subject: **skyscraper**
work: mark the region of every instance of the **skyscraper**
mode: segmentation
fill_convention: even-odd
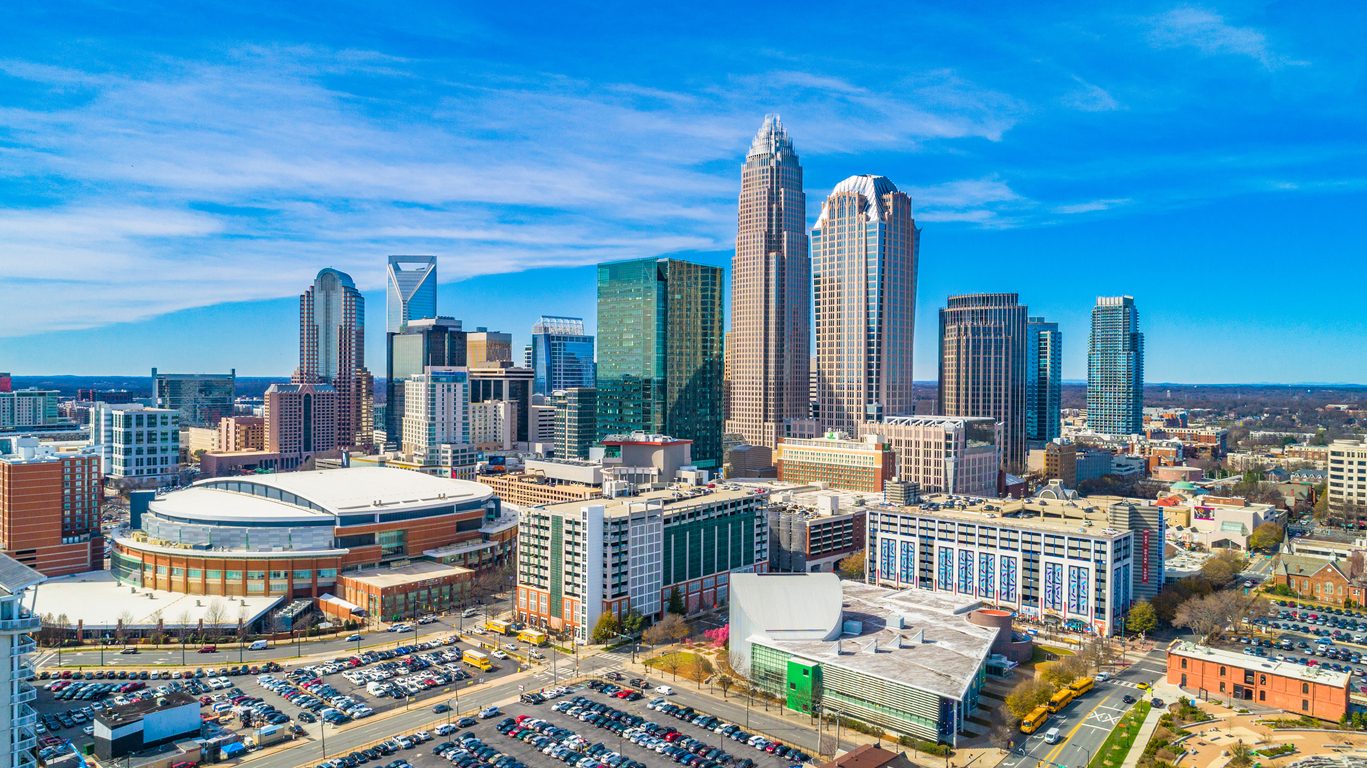
[[[485,327],[478,327],[473,331],[467,332],[467,364],[472,367],[489,363],[512,362],[512,339],[511,334],[489,330]]]
[[[393,255],[388,257],[387,278],[387,313],[386,332],[399,333],[407,321],[436,317],[437,305],[437,265],[435,256]]]
[[[1008,472],[1020,473],[1024,471],[1026,452],[1027,312],[1015,293],[952,295],[940,315],[939,404],[944,415],[990,417],[1002,424],[1002,460]]]
[[[1143,390],[1143,334],[1139,332],[1138,312],[1132,296],[1099,297],[1093,309],[1088,359],[1087,427],[1095,432],[1118,435],[1137,434],[1142,428]]]
[[[587,459],[591,448],[596,440],[596,389],[588,387],[554,391],[551,399],[555,412],[555,452],[557,458]]]
[[[181,412],[180,424],[184,426],[215,427],[220,419],[233,414],[235,395],[235,370],[225,374],[164,374],[154,367],[151,371],[153,394],[157,407],[175,409]]]
[[[325,268],[319,272],[313,285],[300,296],[300,364],[293,378],[296,384],[330,384],[336,392],[337,406],[336,440],[339,447],[365,446],[372,442],[372,423],[368,417],[373,396],[369,384],[372,379],[364,363],[364,299],[349,275],[332,268]]]
[[[790,140],[777,115],[768,115],[753,140],[742,167],[738,214],[738,233],[732,267],[732,320],[727,349],[729,372],[725,432],[741,435],[748,444],[774,448],[783,434],[784,419],[808,417],[809,320],[811,267],[805,224],[805,199],[802,168]]]
[[[469,417],[470,387],[467,370],[459,368],[428,368],[422,373],[412,375],[403,381],[405,410],[402,420],[402,450],[417,462],[427,465],[437,464],[444,445],[468,447],[470,442],[470,421]]]
[[[404,382],[408,377],[423,373],[427,367],[462,367],[466,365],[467,339],[460,320],[448,317],[409,320],[400,332],[385,334],[388,346],[386,377],[386,404],[384,416],[384,426],[387,442],[397,444],[402,441],[402,423],[405,416],[404,395]]]
[[[1027,333],[1027,356],[1026,435],[1029,442],[1046,443],[1061,435],[1061,382],[1062,342],[1057,323],[1047,322],[1041,317],[1028,318]]]
[[[639,431],[692,440],[692,458],[699,467],[716,468],[721,465],[723,332],[722,269],[678,260],[653,258],[600,264],[598,270],[597,430],[599,438]]]
[[[542,316],[532,329],[532,342],[529,348],[529,367],[535,371],[534,393],[548,397],[557,390],[594,386],[594,337],[586,334],[582,318]]]
[[[912,365],[919,234],[913,218],[910,198],[885,177],[870,175],[851,176],[838,184],[824,203],[811,235],[816,350],[818,419],[826,429],[856,435],[862,423],[913,412],[913,378]],[[806,348],[793,348],[796,355]]]
[[[333,386],[325,384],[276,384],[270,385],[264,394],[264,442],[265,450],[279,455],[279,466],[283,469],[293,469],[319,455],[334,452],[339,446],[337,429],[339,400]]]

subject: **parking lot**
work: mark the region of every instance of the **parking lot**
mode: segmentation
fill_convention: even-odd
[[[447,712],[448,723],[402,735],[370,748],[370,754],[355,752],[317,764],[317,768],[351,768],[371,761],[394,768],[431,768],[454,765],[464,768],[519,768],[559,763],[580,768],[641,768],[672,764],[694,768],[777,768],[808,763],[808,755],[697,710],[670,702],[668,696],[598,683],[550,690],[548,699],[540,704],[523,703],[482,712],[479,718],[457,719]]]
[[[1269,636],[1235,635],[1228,638],[1229,644],[1247,655],[1288,661],[1310,667],[1318,666],[1353,675],[1352,687],[1358,692],[1367,692],[1367,649],[1360,646],[1367,646],[1367,616],[1361,611],[1315,607],[1280,599],[1274,605],[1274,615],[1254,618],[1252,623]]]

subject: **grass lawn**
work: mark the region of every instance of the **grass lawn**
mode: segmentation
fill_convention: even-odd
[[[680,651],[665,654],[646,660],[645,664],[665,674],[669,674],[676,679],[680,677],[699,682],[706,679],[712,673],[712,666],[708,660],[699,654],[685,651]]]
[[[1032,645],[1032,663],[1037,663],[1054,660],[1065,656],[1074,655],[1073,651],[1059,647],[1037,644]]]
[[[1123,717],[1092,759],[1088,768],[1115,768],[1121,765],[1132,747],[1139,730],[1151,707],[1147,700],[1141,700]]]

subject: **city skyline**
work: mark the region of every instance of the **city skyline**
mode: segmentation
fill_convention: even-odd
[[[833,22],[817,40],[795,19],[752,21],[753,9],[728,9],[728,44],[712,44],[713,25],[648,32],[603,12],[546,16],[509,30],[504,19],[431,10],[420,26],[401,14],[362,9],[365,38],[345,34],[357,23],[256,12],[249,6],[212,24],[186,10],[144,17],[95,6],[84,15],[20,8],[14,24],[26,30],[0,68],[12,142],[0,166],[15,182],[0,200],[0,301],[13,310],[0,339],[0,360],[21,373],[135,373],[155,365],[171,370],[241,370],[246,376],[288,371],[288,357],[255,348],[257,337],[281,330],[279,302],[324,265],[351,273],[370,302],[371,349],[380,349],[384,254],[431,253],[442,259],[442,304],[468,323],[524,333],[540,313],[591,317],[593,262],[662,255],[728,267],[735,234],[735,163],[764,113],[778,112],[802,149],[809,225],[830,188],[852,173],[882,173],[908,192],[927,235],[917,324],[926,329],[948,294],[1013,290],[1075,342],[1086,335],[1086,308],[1099,295],[1131,294],[1145,307],[1150,379],[1189,382],[1367,382],[1367,361],[1334,353],[1367,337],[1349,281],[1316,281],[1317,300],[1266,310],[1285,266],[1313,262],[1328,274],[1358,271],[1351,220],[1367,195],[1359,148],[1365,111],[1351,51],[1330,34],[1361,26],[1361,8],[1299,19],[1275,10],[1154,4],[1129,12],[1008,9],[984,21],[960,12],[922,9],[890,14],[888,30],[913,23],[942,31],[912,52],[851,22]],[[1236,271],[1247,290],[1229,291],[1219,314],[1191,313],[1187,293],[1226,283]],[[607,59],[578,46],[604,35],[641,40]],[[917,341],[918,380],[932,379],[933,338]],[[1084,348],[1069,344],[1063,375],[1083,378]],[[868,52],[897,48],[897,56],[838,56],[850,38]],[[1220,337],[1223,355],[1205,355],[1191,339]],[[243,329],[207,349],[196,341],[226,327]],[[50,312],[62,300],[81,311]]]

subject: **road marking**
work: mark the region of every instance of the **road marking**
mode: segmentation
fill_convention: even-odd
[[[1103,701],[1098,702],[1093,708],[1089,710],[1069,732],[1065,736],[1056,747],[1047,753],[1041,762],[1056,763],[1056,759],[1063,749],[1068,746],[1071,740],[1087,721],[1105,702]]]

